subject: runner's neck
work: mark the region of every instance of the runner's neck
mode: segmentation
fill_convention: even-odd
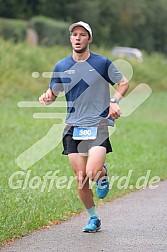
[[[87,52],[82,53],[84,54],[80,54],[73,52],[73,56],[72,56],[74,60],[74,61],[79,62],[85,62],[90,56],[90,52],[89,51]]]

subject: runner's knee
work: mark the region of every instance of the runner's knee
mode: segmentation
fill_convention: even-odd
[[[99,178],[102,172],[102,171],[97,170],[93,169],[95,170],[88,170],[87,172],[87,176],[88,176],[90,180],[95,181],[97,181]]]

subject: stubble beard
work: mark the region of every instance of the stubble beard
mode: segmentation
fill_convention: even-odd
[[[76,50],[78,49],[74,49],[75,52],[80,54],[85,52],[87,50],[88,46],[85,47],[81,49]]]

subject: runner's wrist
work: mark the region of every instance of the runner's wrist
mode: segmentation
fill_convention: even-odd
[[[113,97],[110,99],[110,103],[115,103],[119,104],[119,99],[115,97]]]

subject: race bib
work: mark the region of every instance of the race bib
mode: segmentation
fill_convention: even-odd
[[[97,135],[97,129],[99,128],[95,127],[80,127],[74,126],[73,135],[73,139],[76,140],[92,140],[96,139]]]

